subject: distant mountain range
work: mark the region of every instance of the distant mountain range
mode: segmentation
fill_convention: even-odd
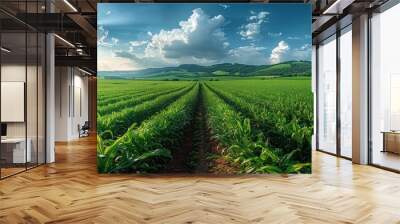
[[[108,79],[116,79],[120,78],[127,79],[169,79],[178,78],[192,79],[204,77],[212,77],[233,76],[238,77],[261,76],[288,76],[292,75],[311,76],[311,61],[288,61],[282,63],[271,65],[250,65],[233,63],[214,64],[216,65],[205,66],[193,64],[183,64],[176,67],[152,68],[134,71],[98,71],[98,76]]]

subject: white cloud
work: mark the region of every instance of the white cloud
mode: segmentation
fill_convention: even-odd
[[[117,45],[119,41],[119,39],[113,37],[109,38],[109,31],[104,28],[103,26],[99,26],[98,29],[98,41],[97,39],[98,46],[105,47],[112,47]]]
[[[106,15],[110,15],[111,13],[111,11],[107,11],[106,14]]]
[[[266,22],[267,16],[270,13],[263,11],[262,11],[257,14],[253,11],[251,11],[252,16],[250,16],[248,20],[250,21],[248,24],[244,25],[241,26],[241,31],[238,33],[242,36],[242,40],[243,39],[251,40],[256,38],[259,34],[261,30],[261,24],[265,22]]]
[[[225,9],[229,8],[229,5],[224,4],[220,4],[218,5]]]
[[[112,37],[111,40],[112,44],[114,45],[118,44],[119,40],[120,39]]]
[[[266,48],[262,47],[258,47],[254,45],[249,45],[247,46],[243,46],[232,49],[229,51],[229,55],[226,60],[227,62],[245,64],[249,64],[256,65],[265,64],[266,59],[267,55],[263,52]]]
[[[301,47],[293,49],[292,53],[291,51],[291,56],[293,60],[311,60],[311,53],[312,49],[310,44],[305,44],[301,46]]]
[[[290,49],[288,44],[284,41],[280,41],[277,46],[273,49],[270,55],[270,63],[273,64],[280,63],[285,55],[289,50]]]
[[[131,70],[135,70],[139,69],[136,64],[133,63],[130,59],[117,57],[112,53],[113,49],[109,48],[102,48],[98,49],[98,55],[97,66],[99,71],[117,71],[121,70],[122,71]]]
[[[161,67],[169,65],[168,63],[164,63],[158,59],[157,58],[141,57],[138,56],[134,53],[123,51],[117,51],[113,52],[112,56],[116,58],[128,59],[131,65],[132,66],[136,69],[140,69],[148,67]]]
[[[198,8],[192,11],[192,15],[186,21],[182,21],[178,24],[181,27],[170,30],[162,30],[157,34],[153,34],[151,40],[148,44],[145,50],[146,56],[152,57],[156,56],[165,58],[166,59],[175,59],[191,57],[202,59],[217,59],[223,57],[227,51],[225,42],[226,42],[225,34],[220,29],[224,22],[224,17],[221,15],[211,17],[204,13],[202,9]]]
[[[135,47],[142,46],[148,43],[148,41],[131,41],[129,42],[131,46]]]
[[[311,49],[311,45],[309,44],[305,44],[299,48],[302,50],[304,50]]]
[[[148,31],[147,34],[148,36],[152,36],[154,34],[152,32]]]
[[[148,67],[159,67],[171,65],[176,65],[189,63],[204,64],[211,64],[218,61],[227,56],[229,50],[228,48],[229,44],[226,39],[225,35],[221,28],[224,22],[224,17],[221,15],[211,17],[204,13],[202,9],[198,8],[192,11],[192,15],[187,20],[179,22],[179,27],[171,30],[162,30],[158,33],[152,34],[150,40],[145,43],[140,41],[136,42],[130,41],[131,47],[141,45],[146,46],[142,55],[134,53],[132,48],[127,52],[116,52],[114,57],[128,58],[132,61],[139,67],[143,66]]]
[[[99,55],[99,58],[97,66],[99,71],[121,71],[136,70],[141,69],[141,67],[137,67],[130,59],[125,58],[113,57],[115,56],[109,57],[103,57]]]
[[[293,40],[299,40],[300,38],[301,37],[294,36],[290,36],[286,39]]]
[[[255,20],[257,21],[264,20],[269,13],[264,11],[259,12],[257,15],[250,16],[249,19],[250,20]],[[255,12],[251,13],[254,14],[255,14]]]
[[[129,52],[131,53],[135,51],[136,49],[141,47],[147,44],[149,42],[144,40],[143,40],[141,41],[130,41],[129,44],[130,45],[129,48]]]
[[[98,44],[100,45],[105,42],[105,40],[108,36],[109,32],[108,34],[108,31],[105,31],[103,26],[99,26],[98,29]]]
[[[272,37],[278,37],[283,35],[283,33],[281,32],[274,33],[272,32],[268,32],[268,35]]]

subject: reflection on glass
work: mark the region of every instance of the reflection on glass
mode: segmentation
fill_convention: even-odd
[[[333,36],[319,46],[318,51],[318,120],[318,148],[321,150],[336,154],[336,43],[335,36]]]
[[[341,145],[340,149],[341,151],[341,155],[350,158],[352,157],[352,37],[351,26],[350,26],[343,30],[340,39],[340,104],[341,138]]]

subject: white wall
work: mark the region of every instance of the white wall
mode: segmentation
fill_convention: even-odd
[[[88,121],[88,79],[86,76],[82,76],[82,73],[79,72],[79,76],[75,73],[73,86],[74,84],[74,98],[75,104],[73,109],[72,107],[72,112],[73,118],[71,122],[72,122],[72,130],[71,134],[74,136],[78,137],[79,133],[77,128],[78,124],[83,125],[85,121]],[[77,71],[76,69],[75,72]]]
[[[55,84],[56,88],[55,95],[55,141],[67,141],[79,138],[78,125],[83,125],[88,119],[88,78],[81,72],[78,69],[70,67],[56,67],[56,80]]]
[[[69,69],[66,67],[56,67],[55,70],[55,141],[64,141],[68,140],[69,126],[68,122],[69,112],[69,94],[68,96],[69,90],[69,86],[71,82],[69,74]]]

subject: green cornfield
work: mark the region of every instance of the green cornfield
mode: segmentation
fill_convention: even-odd
[[[161,81],[139,80],[98,80],[97,142],[97,152],[98,170],[102,173],[122,173],[126,172],[147,173],[180,172],[226,174],[263,173],[311,173],[311,139],[313,131],[313,97],[311,91],[311,78],[291,78],[248,79],[201,81]]]

